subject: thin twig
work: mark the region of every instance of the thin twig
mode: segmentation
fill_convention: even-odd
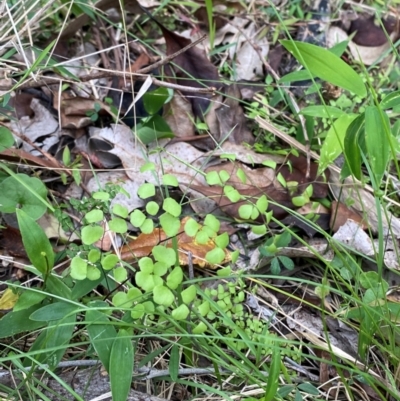
[[[204,36],[188,45],[171,55],[167,56],[161,60],[141,69],[134,73],[127,71],[120,71],[100,70],[97,73],[84,75],[79,78],[79,82],[86,82],[92,80],[116,76],[120,76],[124,77],[129,76],[133,76],[138,80],[146,80],[148,76],[148,72],[152,71],[166,64],[178,56],[199,43],[204,40],[206,36]],[[65,82],[76,83],[76,81],[62,77],[51,77],[49,76],[36,81],[30,81],[13,85],[0,85],[0,90],[5,91],[20,89],[25,89],[45,86],[47,85],[54,84],[61,81]],[[155,85],[187,92],[202,93],[212,93],[216,91],[216,88],[212,87],[208,87],[202,88],[185,86],[161,81],[155,78],[152,78]]]
[[[68,168],[61,166],[61,164],[50,154],[42,149],[29,139],[26,135],[17,133],[18,132],[13,131],[12,133],[17,137],[31,146],[45,157],[55,165],[53,166],[59,166],[58,168],[62,171],[64,172],[68,175],[73,178],[73,174],[72,173]],[[79,185],[87,194],[91,194],[91,192],[86,186],[86,185],[81,182]]]

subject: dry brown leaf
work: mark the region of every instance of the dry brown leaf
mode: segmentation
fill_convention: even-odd
[[[242,108],[239,102],[241,96],[240,91],[237,85],[233,84],[224,89],[225,96],[225,100],[223,104],[215,110],[217,120],[219,124],[219,137],[218,144],[228,135],[228,142],[233,142],[237,144],[244,143],[252,144],[255,142],[255,138],[247,126],[245,116]]]
[[[50,160],[49,160],[35,156],[21,149],[10,148],[10,149],[3,150],[0,154],[0,159],[14,161],[18,163],[23,163],[28,164],[27,161],[28,161],[32,164],[54,170],[55,173],[59,172],[60,165],[56,165]]]
[[[192,47],[183,53],[174,58],[173,62],[168,67],[172,70],[168,74],[176,79],[170,79],[183,86],[189,86],[198,88],[211,87],[216,87],[221,86],[217,69],[208,59],[204,51],[196,47]],[[191,40],[183,37],[169,30],[150,15],[149,15],[157,24],[161,29],[166,42],[166,54],[171,55],[179,51],[190,44]],[[203,94],[196,96],[191,93],[182,92],[191,102],[194,115],[202,119],[209,106],[211,95]]]
[[[285,164],[276,169],[276,173],[280,173],[287,182],[297,182],[296,188],[292,191],[284,187],[272,176],[273,182],[269,184],[267,177],[271,172],[267,168],[256,169],[251,172],[249,168],[239,163],[229,168],[227,164],[210,168],[210,170],[219,171],[228,169],[230,173],[230,180],[226,183],[231,185],[241,193],[246,199],[233,204],[224,193],[224,188],[220,187],[213,187],[193,185],[189,187],[205,196],[212,198],[221,209],[230,216],[240,220],[239,209],[242,205],[248,204],[248,202],[255,203],[260,196],[266,195],[267,199],[274,202],[270,202],[268,210],[273,212],[274,217],[280,219],[284,218],[288,213],[283,207],[291,209],[295,209],[292,201],[292,197],[302,194],[309,185],[313,185],[313,193],[312,198],[318,199],[326,197],[328,193],[328,186],[322,177],[317,177],[318,164],[311,162],[310,171],[310,177],[306,179],[307,163],[307,159],[303,156],[296,157],[291,154],[288,158],[290,166]],[[236,176],[236,172],[240,168],[246,176],[249,175],[249,183],[242,183]],[[263,180],[262,177],[255,178],[257,174],[261,174],[267,172],[267,176]],[[264,216],[259,216],[258,221],[264,221]],[[254,185],[252,182],[259,184],[261,178],[261,185]]]
[[[351,21],[350,27],[347,34],[351,35],[352,33],[356,33],[355,34],[352,40],[355,44],[362,46],[371,47],[377,47],[382,45],[388,42],[386,34],[382,27],[374,22],[376,16],[372,15],[367,17],[361,17]],[[382,22],[386,31],[388,35],[398,32],[398,21],[393,18],[385,19]]]
[[[19,257],[27,258],[27,256],[20,232],[17,228],[15,228],[8,226],[0,231],[0,247],[4,249],[7,253],[7,254],[12,256]]]
[[[382,44],[378,46],[362,46],[350,41],[348,46],[352,55],[355,59],[360,61],[364,64],[368,66],[373,64],[380,59],[385,52],[390,49],[390,42],[387,41]],[[349,39],[348,34],[340,28],[335,26],[329,28],[327,35],[327,43],[328,47],[331,47],[338,43]]]
[[[332,203],[331,210],[332,210],[331,214],[330,227],[335,234],[339,229],[342,226],[346,223],[348,219],[350,219],[361,225],[364,230],[368,227],[364,224],[362,224],[363,220],[361,215],[350,209],[344,204],[340,202],[334,201]]]
[[[178,244],[179,263],[184,266],[189,265],[188,258],[189,251],[191,254],[193,265],[197,265],[198,267],[215,269],[217,266],[209,264],[206,260],[206,254],[216,247],[214,240],[210,240],[205,244],[199,244],[195,242],[194,238],[187,235],[184,230],[184,227],[189,218],[187,217],[181,220],[180,232],[176,237]],[[166,235],[164,231],[160,228],[155,228],[151,234],[140,234],[136,239],[131,241],[122,247],[120,252],[122,260],[129,262],[136,261],[138,258],[150,255],[154,246],[159,245],[163,245],[169,248],[173,247],[172,239]],[[225,259],[221,264],[228,263],[231,259],[230,253],[225,248]]]
[[[233,218],[240,220],[239,209],[242,205],[246,205],[250,202],[254,205],[262,195],[266,195],[267,199],[273,201],[274,203],[269,202],[268,211],[273,211],[273,216],[279,220],[288,214],[281,206],[288,208],[294,208],[291,199],[287,191],[281,191],[277,189],[272,185],[260,188],[253,188],[242,190],[239,192],[247,199],[245,200],[233,203],[224,194],[224,188],[220,187],[212,187],[192,185],[190,188],[213,200],[224,212]],[[257,221],[264,221],[264,216],[260,215]]]
[[[204,172],[208,173],[214,171],[220,172],[225,171],[229,174],[229,178],[225,184],[234,186],[239,191],[255,187],[258,188],[273,184],[275,177],[275,172],[273,168],[261,167],[256,169],[252,169],[246,165],[239,162],[224,162],[224,163],[206,168]],[[239,177],[239,173],[244,175],[247,181],[243,182]]]
[[[57,121],[46,107],[42,105],[38,99],[34,98],[31,102],[30,108],[35,112],[32,118],[25,116],[17,121],[12,121],[8,124],[11,130],[16,133],[21,135],[25,135],[31,142],[35,143],[39,139],[45,138],[40,144],[42,149],[47,151],[52,145],[59,142],[59,126]],[[36,152],[31,145],[26,142],[23,142],[23,150],[30,152]]]
[[[194,136],[195,134],[194,126],[193,121],[194,121],[191,103],[186,98],[176,91],[173,97],[169,103],[165,106],[164,113],[164,118],[174,134],[176,138]]]

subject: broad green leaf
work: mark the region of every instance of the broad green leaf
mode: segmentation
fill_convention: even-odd
[[[144,234],[151,234],[154,230],[154,223],[152,219],[149,218],[144,221],[144,222],[140,227],[141,232]]]
[[[344,140],[344,151],[346,162],[350,171],[356,179],[361,179],[362,174],[361,167],[361,153],[359,145],[359,138],[362,134],[364,129],[364,113],[352,121],[347,129],[346,134]]]
[[[305,70],[301,70],[299,71],[295,71],[287,74],[280,78],[278,82],[281,83],[296,82],[309,80],[313,77],[314,77],[309,71]],[[342,57],[341,56],[344,52],[345,51],[348,44],[348,41],[344,41],[334,45],[331,49],[326,49],[338,57]]]
[[[335,85],[348,90],[363,98],[367,95],[366,87],[362,79],[348,64],[328,50],[315,45],[303,42],[287,40],[282,40],[281,43],[310,73],[322,79]]]
[[[183,320],[187,319],[188,316],[190,311],[188,307],[184,304],[182,304],[171,312],[171,314],[173,318],[174,319],[180,321],[178,320]]]
[[[164,174],[162,178],[163,184],[169,186],[178,187],[179,183],[176,177],[177,176],[175,176],[171,174]]]
[[[138,192],[139,197],[143,199],[146,199],[155,195],[155,188],[154,184],[150,183],[144,183],[139,187]]]
[[[123,234],[127,232],[128,228],[126,221],[124,219],[117,217],[115,217],[108,221],[110,230],[114,232],[114,233]]]
[[[276,344],[272,343],[272,351],[271,362],[269,368],[267,383],[264,394],[263,399],[266,401],[272,401],[276,399],[276,395],[278,390],[279,382],[279,378],[281,371],[281,361],[280,348]]]
[[[77,300],[82,298],[83,296],[88,294],[100,284],[104,279],[105,278],[101,275],[98,280],[87,279],[76,281],[76,282],[72,290],[71,297],[73,300]]]
[[[257,235],[262,235],[266,234],[267,230],[266,225],[252,225],[251,228],[252,232]]]
[[[47,296],[46,294],[35,291],[28,288],[27,287],[19,297],[13,309],[13,312],[15,312],[29,308],[34,305],[36,305],[44,300]]]
[[[0,211],[6,213],[14,213],[17,207],[22,210],[33,219],[36,220],[43,216],[47,209],[46,202],[47,190],[42,181],[34,177],[30,177],[25,174],[16,174],[3,180],[0,184]]]
[[[294,262],[289,257],[283,256],[278,256],[278,258],[280,262],[287,270],[293,270],[294,268]]]
[[[87,272],[87,278],[90,280],[94,280],[94,281],[98,280],[101,276],[101,272],[96,266],[88,265]]]
[[[384,98],[382,100],[380,103],[381,108],[384,110],[388,109],[393,108],[400,105],[400,90],[393,92],[388,95]]]
[[[185,233],[189,236],[192,237],[194,237],[197,233],[200,228],[200,226],[197,222],[197,221],[192,218],[189,218],[186,222],[184,228]]]
[[[104,217],[104,212],[98,209],[94,209],[85,214],[85,218],[88,223],[96,223],[102,221]]]
[[[158,213],[159,209],[159,206],[156,202],[152,201],[151,201],[146,204],[146,211],[149,215],[154,216]],[[136,208],[135,212],[137,210]],[[143,223],[140,225],[141,226]],[[143,221],[144,223],[144,220]]]
[[[253,212],[254,206],[250,204],[240,205],[238,212],[240,218],[244,220],[250,220]]]
[[[313,385],[310,383],[306,382],[298,385],[299,390],[303,391],[309,394],[318,396],[320,393],[320,391]]]
[[[227,247],[229,243],[229,236],[227,232],[224,232],[215,238],[215,242],[218,247],[223,249]]]
[[[163,202],[163,206],[162,207],[164,211],[169,213],[170,214],[174,217],[179,217],[181,213],[182,209],[181,205],[174,199],[172,198],[165,198]]]
[[[169,288],[174,289],[175,289],[182,283],[183,279],[183,272],[181,267],[180,266],[176,266],[167,277],[167,284]]]
[[[110,382],[112,397],[112,401],[126,401],[130,390],[133,375],[134,359],[134,351],[132,341],[129,334],[126,330],[120,330],[114,341],[111,351],[110,360]]]
[[[87,329],[91,343],[107,372],[109,372],[109,368],[111,349],[113,345],[115,337],[117,336],[117,332],[106,315],[94,309],[86,311],[85,322],[87,325]]]
[[[178,234],[180,227],[180,222],[179,218],[172,216],[170,213],[166,212],[161,215],[159,219],[162,228],[166,234],[167,236],[172,237]]]
[[[220,222],[215,216],[211,214],[207,214],[207,215],[204,221],[204,226],[210,227],[216,234],[219,231],[220,227]]]
[[[180,348],[178,344],[174,344],[171,349],[170,353],[169,364],[169,371],[172,382],[176,382],[178,380],[178,376],[180,363]],[[178,320],[182,320],[186,319],[186,317],[182,319],[176,319]],[[172,312],[172,316],[174,313],[177,309]],[[187,308],[185,305],[180,305],[185,307]]]
[[[48,275],[53,267],[54,265],[54,253],[49,240],[41,227],[26,213],[22,209],[17,209],[16,213],[24,247],[31,262],[43,275]]]
[[[12,135],[10,130],[8,128],[1,126],[0,129],[0,152],[4,151],[4,150],[9,148],[13,146],[14,142],[14,139]]]
[[[167,273],[168,269],[171,265],[168,263],[158,261],[154,263],[154,267],[153,274],[156,276],[162,277]]]
[[[37,310],[30,315],[29,319],[36,321],[41,321],[43,322],[56,320],[60,320],[67,315],[76,311],[80,308],[78,307],[80,306],[72,304],[59,301],[61,302],[56,302],[45,306]]]
[[[234,186],[228,185],[224,185],[223,190],[224,190],[224,194],[227,196],[230,201],[234,203],[239,201],[242,197],[238,190],[233,187]]]
[[[137,209],[133,211],[130,216],[130,220],[131,224],[135,227],[139,227],[143,224],[146,219],[146,215],[141,211],[138,209]]]
[[[195,334],[203,334],[207,329],[207,327],[205,323],[204,322],[200,322],[199,324],[192,329],[192,333]]]
[[[29,308],[18,311],[12,311],[3,316],[0,320],[0,338],[4,338],[11,337],[17,334],[24,332],[32,332],[46,325],[47,323],[29,320],[29,316],[38,309],[40,308],[40,305],[34,305]]]
[[[155,303],[167,307],[171,306],[175,298],[175,297],[171,290],[168,288],[162,285],[158,285],[153,288],[153,298]]]
[[[157,131],[153,128],[146,126],[142,126],[137,129],[136,133],[141,142],[146,145],[151,143],[155,141],[156,140],[167,138],[173,138],[174,134],[170,130],[166,132],[159,132]]]
[[[220,176],[217,171],[211,171],[206,174],[206,181],[210,186],[213,185],[222,185],[222,182]]]
[[[104,270],[110,270],[115,267],[119,260],[118,256],[114,254],[110,254],[106,256],[101,260],[101,264]]]
[[[153,247],[152,253],[156,261],[162,262],[168,266],[172,266],[175,264],[176,260],[176,253],[174,249],[166,247],[161,245],[157,245]]]
[[[141,271],[136,273],[135,278],[136,284],[140,287],[145,291],[149,292],[153,290],[154,288],[158,283],[158,281],[156,282],[156,277],[152,274],[145,273]],[[157,278],[161,279],[161,283],[162,285],[162,279],[158,277]]]
[[[169,138],[173,138],[174,135],[171,129],[165,120],[161,116],[157,115],[153,115],[150,120],[138,126],[137,131],[136,129],[136,134],[143,144],[148,144],[156,140],[160,139]]]
[[[83,280],[88,277],[87,276],[87,271],[88,265],[87,261],[83,259],[78,256],[76,256],[72,258],[70,266],[71,270],[70,274],[71,276],[74,280]]]
[[[115,205],[114,205],[112,210],[113,214],[114,214],[121,217],[125,219],[126,218],[128,217],[128,209],[124,206],[117,204]]]
[[[217,247],[212,250],[208,252],[207,253],[205,259],[206,257],[207,262],[213,265],[222,263],[225,258],[225,252],[220,248]]]
[[[351,123],[358,116],[350,114],[351,115],[346,114],[341,116],[336,120],[328,131],[320,152],[320,158],[319,165],[318,174],[322,174],[322,173],[343,151],[343,144],[347,129]]]
[[[129,300],[126,293],[121,291],[119,291],[114,294],[112,298],[112,302],[116,307],[120,307],[129,308],[133,305],[133,301]]]
[[[278,82],[281,83],[285,83],[306,81],[310,80],[313,76],[309,71],[305,70],[301,70],[299,71],[295,71],[287,74],[280,78]]]
[[[51,274],[47,277],[46,286],[46,288],[50,293],[62,298],[65,299],[71,300],[72,298],[72,293],[70,288],[65,284],[61,278]]]
[[[40,363],[49,364],[50,369],[54,369],[60,362],[70,342],[76,323],[76,314],[71,314],[73,315],[66,316],[59,320],[52,321],[50,326],[43,330],[30,348],[30,352],[39,351],[46,351],[36,355],[34,359]],[[30,359],[26,358],[24,362],[30,365],[33,363]],[[59,349],[51,351],[47,349],[59,347]]]
[[[133,320],[139,319],[143,317],[145,312],[145,308],[143,304],[135,304],[131,310],[131,316]]]
[[[99,240],[103,236],[104,232],[104,228],[98,225],[90,225],[88,226],[84,226],[81,231],[82,242],[86,245],[90,245],[94,243]]]
[[[197,293],[196,288],[196,286],[192,285],[191,285],[181,292],[182,302],[187,305],[188,304],[190,304],[195,298]]]
[[[386,132],[391,130],[389,120],[385,112],[380,112],[376,106],[368,106],[365,111],[365,139],[368,159],[377,184],[380,185],[383,176],[386,170],[386,167],[389,160],[390,152],[390,145]]]
[[[313,117],[326,118],[338,118],[346,114],[344,111],[336,107],[323,105],[312,105],[314,106],[310,106],[306,107],[300,111],[300,114]]]
[[[153,115],[159,112],[167,100],[169,96],[168,89],[163,87],[160,87],[155,90],[146,92],[142,98],[144,107],[148,114]]]
[[[120,283],[124,282],[127,279],[128,275],[127,271],[124,266],[120,266],[116,268],[113,272],[115,280]]]

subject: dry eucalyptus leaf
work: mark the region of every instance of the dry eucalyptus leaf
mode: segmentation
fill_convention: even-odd
[[[188,99],[180,94],[178,91],[175,91],[174,95],[170,102],[166,104],[164,111],[164,118],[167,123],[176,137],[180,138],[182,137],[195,136],[194,124],[193,123],[194,119],[192,110],[192,106]]]
[[[345,224],[340,227],[338,231],[334,234],[332,238],[350,247],[364,255],[369,256],[375,255],[373,243],[371,239],[363,230],[359,224],[352,220],[347,220]]]
[[[209,167],[205,169],[206,174],[212,171],[220,172],[224,171],[229,174],[229,178],[226,182],[226,184],[234,186],[238,190],[248,189],[250,187],[255,187],[260,188],[272,184],[276,177],[275,170],[271,168],[264,168],[250,169],[248,166],[238,162],[226,162]],[[239,176],[245,176],[245,182],[243,182]]]
[[[374,64],[391,46],[389,42],[387,41],[381,45],[372,47],[370,46],[362,46],[358,45],[351,40],[348,45],[351,53],[355,60],[358,60],[364,64],[368,66]],[[330,47],[334,46],[336,44],[349,39],[348,34],[339,27],[331,26],[327,33],[327,46]]]
[[[193,237],[188,236],[184,230],[185,225],[189,218],[185,217],[181,222],[179,232],[176,237],[180,264],[186,266],[189,264],[188,255],[191,252],[193,265],[197,265],[198,267],[215,269],[217,266],[209,264],[206,260],[206,255],[209,251],[213,250],[216,246],[214,241],[210,239],[206,244],[198,244]],[[122,260],[129,262],[137,260],[138,258],[150,255],[154,246],[159,245],[163,245],[169,248],[173,248],[172,238],[171,240],[161,228],[155,228],[151,234],[141,234],[135,239],[124,245],[120,251]],[[231,256],[228,250],[224,249],[225,258],[222,264],[229,262],[231,260]]]
[[[30,106],[34,113],[32,118],[26,116],[17,121],[13,121],[9,123],[11,130],[22,135],[24,135],[34,143],[36,143],[38,139],[44,137],[51,138],[51,141],[47,142],[45,150],[49,148],[54,143],[58,142],[59,138],[58,122],[57,122],[48,109],[43,106],[38,99],[33,99]],[[24,142],[23,145],[23,150],[29,152],[33,149],[31,146]]]
[[[332,209],[331,216],[330,227],[333,232],[337,232],[341,226],[345,224],[348,219],[350,219],[361,225],[363,229],[367,229],[366,225],[362,224],[362,218],[359,214],[352,210],[348,208],[345,204],[335,201],[332,202],[331,211]]]
[[[239,144],[227,141],[220,146],[216,149],[207,153],[206,155],[219,156],[229,155],[229,158],[235,160],[251,165],[258,164],[272,163],[281,164],[285,162],[285,157],[281,155],[271,154],[261,154],[256,152],[247,146],[241,143]]]
[[[269,43],[267,37],[263,36],[260,40],[257,36],[260,32],[256,27],[255,23],[253,22],[243,31],[244,35],[240,37],[238,45],[229,49],[231,59],[236,59],[236,80],[255,80],[264,75],[263,70],[263,60],[267,57],[269,50]]]
[[[379,230],[378,216],[376,206],[375,198],[371,193],[362,188],[361,183],[356,182],[350,177],[346,178],[343,183],[340,180],[340,174],[334,169],[330,169],[329,185],[330,189],[336,200],[345,204],[351,203],[350,209],[363,216],[363,220],[367,223],[373,232],[377,233]],[[400,220],[391,213],[380,206],[381,210],[380,211],[383,221],[383,229],[385,235],[394,234],[396,238],[400,238]]]

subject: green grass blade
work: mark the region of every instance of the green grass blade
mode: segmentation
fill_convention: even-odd
[[[47,276],[53,267],[54,265],[54,253],[49,240],[41,227],[29,216],[22,210],[17,209],[16,212],[23,243],[30,261],[43,275]]]
[[[100,312],[93,309],[86,312],[86,323],[88,324],[87,328],[91,342],[100,360],[105,368],[107,372],[109,372],[109,368],[111,351],[114,341],[117,335],[115,328],[111,325],[109,320],[107,316]]]
[[[308,43],[288,40],[282,40],[281,43],[311,74],[335,85],[348,90],[363,98],[367,93],[366,87],[361,77],[345,62],[328,50],[322,48]]]
[[[365,138],[368,157],[371,168],[378,186],[385,172],[388,161],[389,160],[390,150],[389,142],[386,138],[386,131],[390,125],[386,113],[381,112],[376,106],[368,106],[365,111]]]
[[[278,390],[279,378],[281,362],[280,349],[276,344],[273,344],[271,361],[268,378],[267,385],[265,389],[264,401],[274,401]]]
[[[134,363],[134,351],[131,338],[129,334],[126,330],[120,330],[112,346],[110,358],[110,380],[112,396],[113,401],[126,401],[128,395],[130,390],[132,380]]]

